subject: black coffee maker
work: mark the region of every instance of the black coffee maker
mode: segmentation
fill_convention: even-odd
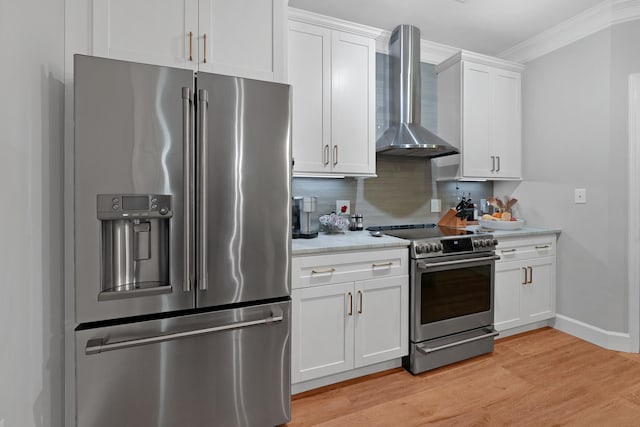
[[[314,238],[318,236],[318,232],[312,230],[311,221],[311,214],[316,211],[317,201],[317,197],[292,197],[292,238]]]

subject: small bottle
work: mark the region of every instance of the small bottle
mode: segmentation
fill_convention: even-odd
[[[357,229],[357,218],[356,214],[352,214],[350,217],[349,226],[349,230],[352,231],[356,231]]]
[[[362,214],[357,214],[355,215],[356,219],[356,229],[357,231],[361,231],[364,229],[363,218]]]

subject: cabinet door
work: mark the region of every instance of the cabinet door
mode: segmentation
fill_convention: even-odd
[[[555,308],[555,257],[544,257],[527,260],[524,263],[528,271],[528,284],[523,286],[522,299],[522,310],[523,320],[527,323],[547,319],[554,316]]]
[[[374,39],[333,30],[331,64],[332,70],[331,89],[331,161],[333,173],[375,174],[375,41]]]
[[[199,0],[199,22],[198,45],[200,54],[199,61],[199,70],[216,73],[272,81],[283,81],[284,73],[284,33],[286,29],[286,11],[285,0]]]
[[[355,367],[360,367],[408,355],[408,276],[397,276],[389,278],[375,279],[356,282],[355,303]]]
[[[521,77],[519,73],[495,68],[493,72],[493,96],[491,134],[492,152],[497,158],[495,176],[501,178],[521,178],[521,83]]]
[[[521,310],[521,289],[524,285],[525,280],[523,263],[515,261],[513,262],[502,262],[496,263],[495,280],[494,305],[494,327],[499,331],[505,330],[513,327],[518,326],[522,323]]]
[[[491,159],[490,146],[490,123],[491,107],[490,103],[491,95],[491,68],[485,65],[463,62],[463,69],[462,130],[462,175],[466,177],[491,177],[491,170],[495,168]]]
[[[329,285],[292,290],[292,382],[296,383],[348,370],[353,368],[353,342],[355,305],[353,290],[353,283]]]
[[[330,114],[331,84],[331,30],[324,28],[290,20],[288,37],[289,55],[288,74],[289,82],[292,86],[292,154],[294,161],[293,173],[327,173],[331,172],[330,155]]]
[[[163,0],[160,5],[156,0],[93,0],[93,55],[117,59],[160,65],[195,69],[197,65],[197,48],[195,38],[198,32],[198,0]],[[190,48],[189,32],[193,33],[193,39],[191,61],[189,56]]]

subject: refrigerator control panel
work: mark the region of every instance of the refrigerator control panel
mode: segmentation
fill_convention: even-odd
[[[149,218],[160,218],[167,219],[172,216],[171,200],[172,196],[168,195],[146,194],[101,194],[97,196],[97,218],[103,220]]]

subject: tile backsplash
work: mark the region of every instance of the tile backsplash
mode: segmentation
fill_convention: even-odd
[[[350,178],[338,179],[316,178],[293,178],[293,196],[318,196],[317,211],[313,216],[317,227],[317,218],[321,215],[335,211],[336,200],[351,200],[351,213],[360,213],[364,216],[365,227],[372,225],[433,222],[437,222],[446,211],[458,203],[458,197],[470,195],[475,202],[493,195],[493,184],[489,182],[437,182],[432,179],[431,170],[431,161],[427,159],[402,157],[377,156],[377,178]],[[442,211],[438,213],[431,213],[431,198],[441,200]]]

